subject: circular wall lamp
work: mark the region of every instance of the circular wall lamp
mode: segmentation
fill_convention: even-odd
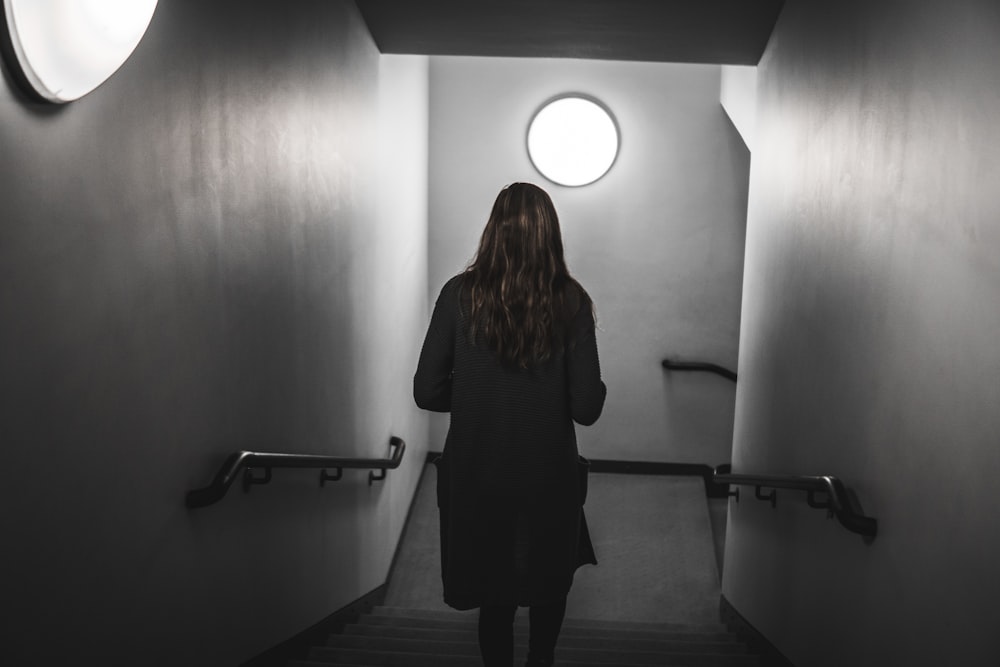
[[[592,98],[578,94],[565,94],[549,100],[535,114],[529,126],[527,136],[527,149],[531,162],[544,177],[557,184],[574,187],[590,184],[604,176],[613,164],[617,156],[619,144],[619,133],[616,121],[605,106]]]
[[[6,32],[4,50],[12,68],[34,94],[49,102],[64,103],[77,99],[92,91],[116,72],[132,53],[145,33],[157,5],[157,0],[3,0]]]

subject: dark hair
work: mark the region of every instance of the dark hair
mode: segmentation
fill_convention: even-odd
[[[584,303],[589,304],[589,298],[569,273],[565,262],[558,217],[549,195],[539,187],[528,183],[514,183],[500,191],[482,234],[477,253],[464,275],[464,284],[470,299],[469,332],[471,340],[483,343],[497,354],[503,362],[523,369],[547,360],[555,347],[565,340],[569,320]]]

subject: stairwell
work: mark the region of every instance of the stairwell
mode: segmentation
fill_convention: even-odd
[[[701,479],[650,475],[592,474],[586,509],[599,565],[579,569],[567,603],[567,615],[555,654],[558,667],[578,665],[628,667],[635,665],[743,666],[768,664],[719,620],[720,574],[713,523],[718,527],[717,513],[706,500]],[[416,495],[386,591],[384,606],[375,606],[309,650],[305,658],[288,662],[288,667],[461,666],[480,666],[477,632],[478,611],[461,612],[450,609],[441,600],[435,468],[428,465]],[[515,624],[515,664],[524,664],[527,644],[527,609],[519,609]]]

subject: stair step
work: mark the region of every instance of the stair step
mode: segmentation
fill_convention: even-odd
[[[296,660],[286,663],[286,667],[382,667],[381,665],[334,662],[324,662],[309,660]],[[557,667],[649,667],[644,665],[623,664],[619,662],[611,663],[594,663],[560,662]],[[470,661],[464,657],[460,661],[455,662],[441,661],[430,663],[436,666],[447,667],[483,667],[480,659]],[[414,663],[398,663],[409,665]],[[672,667],[684,667],[682,666],[668,666]],[[415,667],[423,667],[419,665]]]
[[[729,631],[724,624],[703,624],[652,623],[646,622],[601,620],[573,618],[565,618],[563,628],[626,630],[631,630],[669,633],[674,632],[725,634]],[[476,625],[478,621],[478,609],[466,612],[442,610],[426,610],[390,607],[375,607],[367,616],[372,618],[387,619],[404,618],[408,620],[422,619],[427,620]],[[528,614],[524,610],[515,617],[515,627],[528,624]]]
[[[598,635],[590,634],[570,634],[560,633],[559,647],[602,649],[619,648],[623,650],[691,652],[705,652],[731,654],[746,653],[746,646],[730,635],[720,635],[718,640],[702,640],[700,635],[696,639],[657,636],[653,637],[635,636],[623,633]],[[390,648],[390,644],[383,643],[389,640],[403,641],[414,640],[469,643],[477,646],[478,636],[476,630],[446,630],[434,628],[419,628],[352,624],[343,628],[343,634],[330,636],[326,645],[332,645],[377,648]],[[515,645],[527,645],[528,633],[526,628],[515,630]]]
[[[344,627],[342,632],[328,637],[326,646],[312,646],[307,659],[289,662],[287,667],[315,667],[335,665],[339,667],[481,667],[478,640],[478,611],[421,610],[392,607],[377,607],[370,613],[361,615],[357,622]],[[648,667],[654,665],[670,667],[759,667],[762,661],[721,624],[699,625],[566,619],[556,651],[557,664],[561,667]],[[527,649],[529,615],[522,610],[514,622],[515,664],[523,662]]]
[[[584,635],[591,636],[614,636],[620,634],[627,634],[649,638],[692,638],[697,637],[710,639],[728,634],[723,632],[691,632],[689,627],[686,631],[659,630],[661,631],[621,629],[601,625],[590,627],[564,623],[560,636]],[[389,627],[434,628],[464,631],[477,629],[477,620],[465,621],[438,620],[423,618],[392,617],[376,616],[364,616],[359,620],[359,624]],[[525,631],[529,628],[527,623],[514,622],[515,631],[520,630]]]
[[[451,621],[416,618],[394,617],[376,617],[362,616],[357,623],[349,626],[354,634],[364,634],[376,636],[403,636],[398,633],[406,632],[406,636],[413,636],[422,632],[439,632],[477,635],[477,621]],[[583,637],[588,638],[642,640],[738,643],[737,639],[729,632],[658,631],[605,628],[591,628],[568,626],[564,625],[560,633],[560,640]],[[529,630],[528,625],[523,623],[514,625],[515,636],[527,636]]]
[[[346,647],[312,647],[308,657],[312,661],[333,661],[377,665],[410,665],[420,667],[427,665],[478,664],[480,657],[478,644],[450,642],[421,642],[417,640],[407,640],[404,647],[402,643],[374,650]],[[756,656],[704,653],[655,652],[565,648],[558,647],[556,653],[558,664],[573,663],[589,664],[598,663],[645,665],[683,665],[687,667],[739,667],[760,665]],[[518,659],[524,660],[524,649],[515,652]]]
[[[286,667],[382,667],[386,665],[414,667],[482,667],[481,658],[471,659],[466,657],[438,656],[432,656],[429,661],[419,662],[425,658],[421,656],[409,656],[403,654],[399,662],[391,663],[348,663],[339,661],[297,660],[286,663]],[[563,660],[557,663],[559,667],[649,667],[646,665],[625,664],[619,661],[611,662],[568,662]],[[684,665],[668,663],[658,663],[666,667],[684,667]],[[524,656],[518,656],[522,661]]]

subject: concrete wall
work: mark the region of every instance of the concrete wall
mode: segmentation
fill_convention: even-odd
[[[426,452],[427,421],[412,404],[410,381],[426,319],[426,60],[381,59],[352,1],[161,2],[144,41],[118,74],[89,96],[60,109],[26,102],[5,75],[0,87],[0,435],[4,450],[2,594],[9,618],[2,653],[20,666],[58,663],[232,666],[283,640],[383,583]],[[241,448],[384,457],[390,433],[409,441],[408,461],[385,482],[368,487],[366,473],[346,471],[343,480],[320,490],[316,471],[275,471],[273,483],[245,495],[235,487],[219,505],[189,511],[183,504],[185,491],[207,484],[229,451]],[[380,145],[378,135],[388,130],[406,143]]]
[[[560,215],[569,266],[596,300],[602,368],[609,390],[603,417],[593,428],[579,429],[582,451],[595,458],[720,463],[729,459],[735,389],[727,380],[702,374],[665,373],[659,362],[666,356],[708,360],[736,368],[749,153],[719,104],[720,67],[709,66],[567,60],[436,57],[431,59],[429,284],[433,297],[447,278],[463,269],[471,258],[498,190],[517,180],[536,182],[549,191]],[[525,135],[532,115],[546,99],[564,92],[584,92],[605,101],[615,115],[623,138],[619,157],[608,175],[588,187],[568,188],[549,183],[533,169],[525,149]],[[430,447],[442,447],[448,419],[433,420]]]
[[[996,475],[1000,468],[1000,259],[1000,77],[1000,5],[992,1],[855,2],[787,3],[759,68],[758,121],[751,176],[734,453],[736,471],[839,475],[855,490],[864,510],[879,520],[879,537],[869,546],[791,493],[780,494],[777,509],[751,499],[731,506],[723,589],[730,602],[800,667],[906,665],[996,665],[995,629],[1000,625],[1000,525],[996,518]]]

